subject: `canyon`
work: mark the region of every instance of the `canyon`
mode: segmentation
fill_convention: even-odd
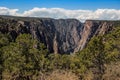
[[[86,46],[89,41],[93,36],[102,35],[106,34],[113,29],[114,29],[114,26],[117,25],[118,22],[120,22],[119,20],[117,21],[98,20],[87,20],[83,23],[76,19],[61,19],[43,18],[23,17],[5,16],[0,16],[0,32],[6,34],[4,33],[9,33],[14,41],[16,41],[15,40],[19,34],[28,33],[30,33],[32,36],[34,38],[45,44],[50,53],[52,53],[69,54],[77,52],[81,50]]]

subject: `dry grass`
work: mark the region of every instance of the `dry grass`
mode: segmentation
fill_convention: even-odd
[[[50,76],[47,76],[46,80],[79,80],[79,77],[77,76],[73,73],[69,71],[57,70],[55,71],[54,71],[50,74],[48,75]]]
[[[79,77],[73,73],[69,71],[60,70],[56,70],[50,73],[44,74],[40,76],[39,80],[79,80]]]
[[[106,65],[105,75],[104,73],[103,78],[105,80],[120,80],[120,62],[115,62],[117,63],[112,63],[108,65]]]

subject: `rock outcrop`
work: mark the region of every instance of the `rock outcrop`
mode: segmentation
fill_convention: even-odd
[[[18,17],[4,16],[0,16],[0,32],[3,33],[10,33],[14,41],[18,35],[22,33],[30,33],[33,37],[34,38],[39,40],[39,41],[44,43],[47,47],[49,51],[49,52],[60,53],[62,54],[67,53],[73,53],[83,49],[90,39],[94,36],[100,34],[104,34],[111,30],[116,23],[117,25],[117,22],[120,22],[120,21],[104,21],[92,20],[88,20],[84,23],[82,23],[79,21],[75,19],[60,19],[42,18],[34,18]]]
[[[77,48],[73,51],[76,52],[79,50],[82,50],[86,45],[90,39],[94,36],[101,35],[103,35],[107,33],[113,29],[115,25],[117,25],[118,22],[120,23],[120,21],[101,21],[103,20],[99,21],[101,20],[86,20],[83,26],[84,26],[82,31],[81,34],[81,39],[79,43],[78,41],[79,46],[78,44],[78,48]]]

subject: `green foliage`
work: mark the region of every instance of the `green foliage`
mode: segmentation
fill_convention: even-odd
[[[91,39],[86,48],[79,53],[79,55],[81,55],[86,59],[90,60],[91,61],[95,59],[96,60],[100,58],[101,62],[103,59],[104,64],[105,63],[113,61],[118,60],[120,56],[120,41],[119,43],[120,39],[120,27],[116,27],[114,30],[109,33],[105,35],[100,36],[96,36]]]
[[[4,34],[0,33],[0,74],[1,80],[38,80],[41,73],[48,73],[52,72],[56,70],[61,70],[68,71],[72,72],[81,77],[84,78],[86,72],[90,72],[88,71],[92,68],[97,68],[100,74],[102,75],[104,71],[104,69],[103,69],[105,64],[108,64],[114,61],[119,61],[120,59],[120,27],[115,27],[114,30],[113,30],[107,34],[104,35],[94,36],[90,41],[86,47],[86,48],[81,51],[78,52],[78,53],[70,55],[62,54],[64,55],[48,53],[48,51],[45,46],[36,39],[35,39],[29,34],[21,34],[16,38],[15,42],[11,42],[9,34]]]
[[[104,43],[105,47],[106,59],[107,62],[119,60],[120,56],[120,27],[116,27],[115,30],[104,37]]]
[[[110,31],[108,34],[96,36],[92,38],[88,44],[85,49],[84,49],[78,53],[77,54],[80,58],[81,62],[84,64],[81,64],[85,66],[83,67],[87,69],[86,71],[91,69],[92,67],[92,69],[97,69],[97,71],[94,70],[95,74],[96,72],[97,72],[99,76],[100,80],[101,79],[103,74],[104,74],[105,69],[105,65],[108,64],[113,63],[111,62],[119,61],[120,59],[120,27],[118,26],[119,27],[114,27],[114,30]]]
[[[17,37],[16,42],[12,42],[7,46],[3,46],[1,49],[1,56],[2,64],[1,64],[3,68],[2,71],[2,78],[5,79],[9,79],[11,80],[19,78],[27,79],[28,77],[29,79],[33,76],[30,75],[36,75],[36,77],[39,73],[39,71],[45,71],[43,70],[43,66],[45,59],[45,57],[47,53],[47,51],[43,44],[38,42],[38,41],[32,38],[31,35],[27,34],[22,34]],[[2,38],[1,39],[2,41]]]
[[[4,34],[0,33],[0,48],[9,44],[9,36],[6,34]]]

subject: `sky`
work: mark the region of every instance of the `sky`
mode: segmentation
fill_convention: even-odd
[[[120,0],[0,0],[0,15],[7,15],[20,16],[37,17],[42,17],[59,18],[75,18],[81,21],[83,21],[87,19],[96,19],[113,20],[120,20]]]

